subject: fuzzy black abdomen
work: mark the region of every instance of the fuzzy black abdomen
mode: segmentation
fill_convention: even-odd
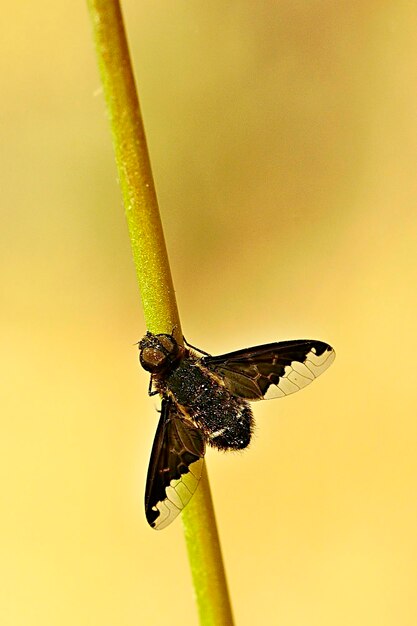
[[[233,449],[242,449],[248,446],[251,437],[253,420],[251,410],[247,402],[231,394],[216,376],[197,361],[191,361],[183,360],[180,365],[165,378],[164,385],[177,405],[184,408],[184,411],[202,431],[207,442],[211,445],[222,450]]]

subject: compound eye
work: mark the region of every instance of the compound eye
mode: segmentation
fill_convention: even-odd
[[[162,334],[161,334],[157,336],[160,343],[163,348],[169,353],[170,353],[174,354],[177,350],[177,343],[173,337],[168,335]]]
[[[161,350],[157,348],[147,347],[141,351],[140,355],[140,359],[142,367],[146,370],[150,372],[154,373],[158,371],[163,368],[166,362],[167,357],[165,353]]]

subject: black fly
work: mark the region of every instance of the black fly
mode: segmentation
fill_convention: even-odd
[[[153,445],[146,483],[145,509],[148,522],[154,529],[161,529],[169,525],[190,500],[197,487],[202,471],[206,443],[221,450],[238,450],[247,447],[250,441],[253,427],[253,417],[248,401],[287,396],[305,387],[330,366],[335,357],[335,352],[329,345],[320,341],[308,340],[284,341],[241,350],[218,356],[198,356],[193,350],[180,346],[172,335],[147,333],[139,343],[141,365],[151,373],[150,394],[159,393],[162,398],[161,413]]]

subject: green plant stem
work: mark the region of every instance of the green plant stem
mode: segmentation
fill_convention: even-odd
[[[114,148],[134,259],[147,327],[154,333],[174,331],[178,340],[182,342],[182,333],[150,163],[120,5],[118,0],[88,0],[96,50],[108,113],[110,118]],[[205,470],[202,479],[195,495],[183,514],[185,535],[200,619],[201,626],[233,626],[233,620],[207,474]]]
[[[233,618],[219,539],[206,467],[204,467],[199,486],[189,505],[183,510],[182,517],[189,560],[191,567],[196,598],[199,612],[201,626],[233,626]]]

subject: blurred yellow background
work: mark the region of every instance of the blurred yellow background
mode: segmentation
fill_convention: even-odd
[[[208,465],[237,625],[334,626],[414,626],[417,622],[417,421],[416,417],[417,149],[417,9],[407,0],[380,2],[171,2],[127,0],[124,9],[184,332],[190,341],[213,354],[287,338],[321,338],[336,347],[337,361],[316,384],[291,398],[255,404],[256,434],[251,448],[242,454],[207,453]],[[145,332],[87,13],[84,3],[9,3],[0,27],[1,101],[1,400],[0,623],[5,626],[76,626],[198,625],[180,521],[158,534],[147,526],[143,510],[144,481],[157,418],[158,400],[147,397],[148,376],[138,367],[136,342]]]

